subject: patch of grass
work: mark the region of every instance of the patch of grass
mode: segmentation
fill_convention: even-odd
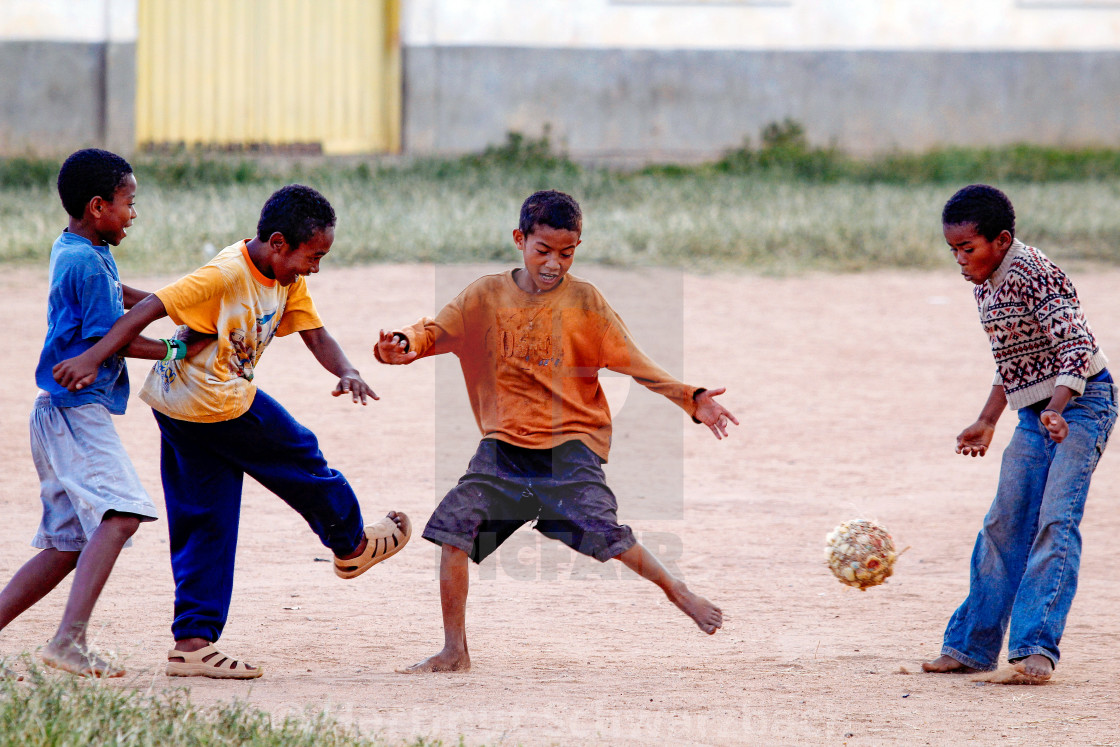
[[[13,158],[0,159],[0,189],[11,189],[31,188],[35,189],[53,188],[59,169],[62,164],[62,159],[57,160],[38,158],[17,157]]]
[[[947,150],[858,161],[836,150],[811,146],[796,121],[767,126],[756,149],[747,144],[714,163],[697,166],[667,165],[626,172],[575,164],[548,141],[511,134],[505,143],[467,157],[405,161],[247,160],[243,155],[149,154],[132,159],[138,174],[137,220],[126,241],[114,251],[123,272],[185,272],[208,260],[207,245],[220,248],[253,234],[261,205],[273,190],[294,180],[319,188],[332,202],[340,219],[329,263],[516,261],[511,236],[522,200],[536,189],[557,188],[577,196],[586,214],[579,260],[624,265],[669,265],[695,269],[740,268],[783,274],[807,269],[853,271],[889,267],[939,267],[948,262],[939,225],[940,208],[957,187],[980,180],[1007,190],[1020,215],[1019,235],[1059,260],[1072,258],[1120,262],[1120,151],[1066,151],[1033,147]],[[51,185],[41,183],[45,166],[29,184],[0,186],[0,262],[44,262],[66,219]]]
[[[110,746],[119,747],[166,745],[185,747],[208,745],[239,745],[267,747],[380,747],[391,743],[364,737],[355,729],[344,727],[326,713],[309,711],[305,716],[279,719],[238,700],[205,708],[192,704],[187,689],[172,688],[156,693],[134,689],[114,683],[46,673],[32,665],[26,683],[0,678],[0,747]],[[440,742],[416,741],[395,743],[434,747]]]

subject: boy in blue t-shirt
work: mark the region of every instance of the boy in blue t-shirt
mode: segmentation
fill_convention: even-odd
[[[88,651],[86,633],[91,613],[119,553],[142,522],[156,520],[157,513],[122,446],[110,416],[124,414],[130,388],[124,356],[152,359],[183,358],[213,338],[201,337],[188,348],[186,341],[138,338],[101,365],[93,384],[73,393],[55,383],[51,369],[62,360],[84,352],[103,336],[125,311],[148,294],[121,284],[110,247],[119,245],[136,216],[134,205],[137,182],[128,161],[116,155],[96,148],[77,151],[64,161],[56,184],[70,223],[51,247],[48,328],[36,375],[39,392],[30,420],[32,456],[41,482],[42,522],[31,544],[42,550],[22,566],[0,594],[0,630],[56,587],[72,571],[77,570],[60,626],[40,654],[46,664],[78,675],[115,677],[125,674]]]

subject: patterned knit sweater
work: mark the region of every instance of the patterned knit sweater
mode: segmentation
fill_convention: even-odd
[[[1078,394],[1083,394],[1086,379],[1106,368],[1107,359],[1100,349],[1081,309],[1075,288],[1066,274],[1038,250],[1015,240],[1000,265],[988,280],[976,286],[975,291],[981,322],[989,337],[997,369],[994,384],[1003,384],[1010,408],[1017,409],[1050,398],[1057,386],[1064,385]]]

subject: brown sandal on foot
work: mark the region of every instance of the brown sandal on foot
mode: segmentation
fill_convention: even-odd
[[[248,679],[257,678],[263,675],[263,669],[259,667],[252,667],[246,663],[231,659],[220,652],[212,643],[196,651],[189,652],[172,649],[168,652],[168,660],[166,671],[167,676],[199,676],[220,679]],[[182,658],[184,661],[172,661],[173,658]]]
[[[366,527],[364,531],[367,542],[365,550],[359,556],[348,559],[334,558],[334,571],[340,578],[349,579],[360,575],[373,566],[399,552],[409,541],[412,531],[410,519],[402,512],[390,512],[390,514],[371,525]],[[401,520],[399,528],[394,520],[394,515]]]

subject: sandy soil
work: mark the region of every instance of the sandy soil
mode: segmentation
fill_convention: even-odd
[[[601,285],[649,350],[692,382],[730,388],[724,400],[744,424],[722,443],[663,402],[654,402],[665,426],[643,427],[642,391],[611,385],[629,399],[619,414],[609,479],[617,477],[623,517],[682,573],[692,588],[723,606],[727,625],[706,637],[652,586],[619,573],[618,564],[593,565],[526,530],[474,574],[467,619],[474,669],[467,675],[404,676],[393,672],[441,647],[436,549],[418,537],[402,554],[353,582],[340,581],[320,559],[330,556],[293,511],[255,484],[246,487],[234,603],[222,648],[267,669],[255,683],[168,680],[162,673],[172,606],[172,587],[164,524],[145,525],[118,564],[94,617],[96,645],[121,653],[131,671],[125,686],[190,686],[193,701],[206,704],[239,696],[282,716],[326,706],[342,721],[393,740],[421,735],[476,744],[994,743],[1120,744],[1115,707],[1117,645],[1120,641],[1120,559],[1110,544],[1120,532],[1120,457],[1105,456],[1094,482],[1085,522],[1081,586],[1067,627],[1062,664],[1046,687],[1016,687],[973,683],[967,676],[921,675],[920,662],[937,654],[944,623],[966,592],[968,555],[994,486],[1012,418],[1002,422],[993,455],[973,461],[953,454],[954,435],[972,420],[987,394],[992,364],[967,285],[953,271],[780,279],[622,271],[586,266],[576,268]],[[370,519],[391,508],[407,511],[421,526],[447,485],[462,469],[477,440],[452,362],[391,369],[377,365],[368,351],[377,330],[430,313],[479,268],[382,266],[357,269],[328,268],[311,284],[324,318],[383,399],[365,409],[329,397],[333,382],[296,339],[277,340],[264,358],[257,380],[321,437],[324,453],[355,484]],[[38,522],[37,482],[27,447],[26,416],[35,392],[33,372],[45,327],[45,271],[16,270],[0,278],[6,386],[0,389],[0,509],[0,577],[6,580],[33,552],[27,544]],[[906,551],[887,585],[862,593],[835,582],[822,562],[823,537],[836,523],[859,515],[883,521]],[[1076,275],[1088,314],[1106,350],[1120,357],[1120,272],[1084,270]],[[135,398],[117,426],[150,493],[160,499],[157,429],[146,407]],[[0,634],[0,653],[34,650],[53,632],[65,600],[65,585]],[[137,287],[155,288],[171,277],[128,278]],[[137,389],[147,368],[137,361],[131,371]],[[656,487],[627,489],[653,474]],[[654,455],[656,469],[642,467],[641,454]]]

